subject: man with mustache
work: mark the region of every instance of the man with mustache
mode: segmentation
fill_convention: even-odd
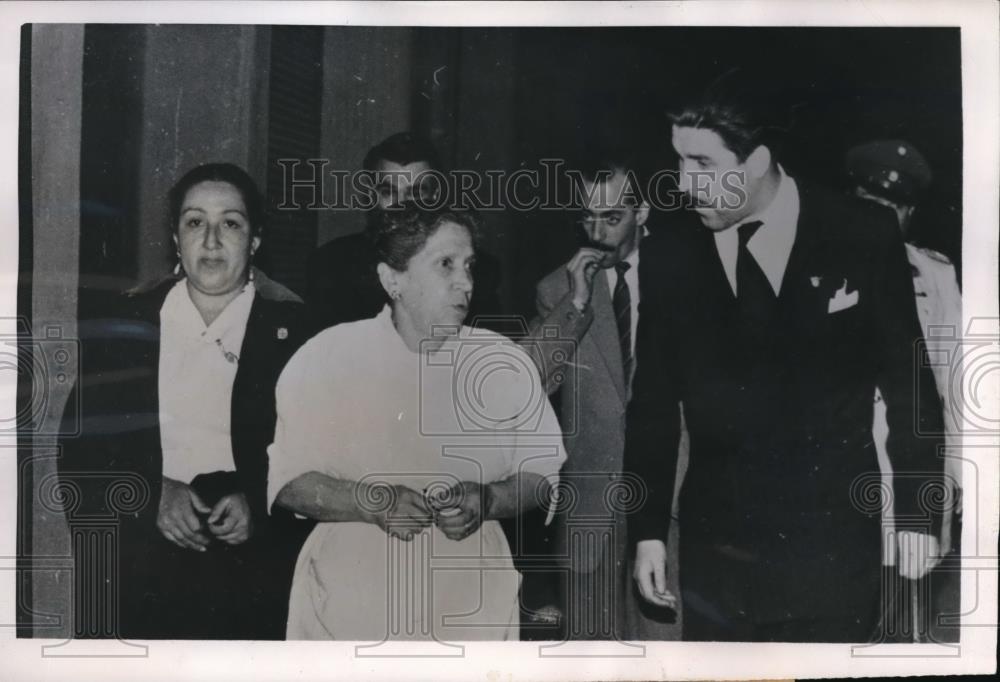
[[[639,256],[650,208],[642,193],[634,162],[627,153],[608,152],[580,166],[574,174],[580,212],[576,223],[581,245],[570,261],[541,280],[536,289],[537,315],[526,348],[534,352],[547,390],[560,397],[561,419],[568,456],[561,472],[561,511],[554,522],[555,554],[560,560],[562,583],[557,593],[565,598],[566,637],[575,640],[625,639],[629,583],[627,579],[624,517],[613,498],[620,477],[624,444],[625,408],[629,398],[634,368],[634,342],[639,313]],[[542,337],[546,342],[532,345]]]
[[[921,341],[911,275],[898,229],[883,211],[788,176],[777,157],[788,121],[773,83],[735,69],[721,77],[699,98],[672,115],[672,144],[680,159],[680,188],[695,198],[694,218],[648,240],[642,259],[657,266],[641,270],[643,313],[636,356],[638,367],[628,412],[625,471],[646,483],[645,504],[629,516],[630,543],[635,549],[635,581],[648,602],[665,605],[673,600],[664,576],[682,402],[690,440],[690,462],[681,491],[681,565],[684,640],[867,642],[877,625],[883,494],[872,436],[872,397],[877,386],[886,401],[897,522],[900,574],[918,579],[934,565],[940,521],[941,477],[941,410]]]

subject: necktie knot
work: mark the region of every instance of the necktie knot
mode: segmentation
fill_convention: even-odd
[[[631,268],[631,264],[626,261],[621,261],[614,266],[616,272],[618,276],[624,276],[627,271]]]
[[[749,241],[757,231],[764,224],[760,221],[752,221],[738,226],[739,243],[740,247],[746,247]]]

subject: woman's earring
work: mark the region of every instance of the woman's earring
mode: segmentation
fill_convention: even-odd
[[[400,300],[401,296],[399,290],[395,290],[395,289],[390,292],[390,298],[395,301],[396,301]]]

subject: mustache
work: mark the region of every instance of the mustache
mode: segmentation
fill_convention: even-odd
[[[616,251],[615,247],[608,245],[603,243],[588,240],[582,245],[584,246],[598,250],[606,253],[610,253]]]
[[[701,200],[693,195],[689,194],[686,194],[682,205],[686,208],[696,209],[697,208],[713,208],[713,202],[709,199]]]
[[[578,246],[582,248],[591,248],[602,252],[609,253],[616,251],[616,247],[604,243],[591,240],[586,234],[579,232],[577,238]]]

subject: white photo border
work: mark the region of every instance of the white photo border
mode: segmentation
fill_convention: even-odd
[[[0,135],[0,226],[4,239],[0,259],[0,336],[14,333],[18,263],[18,101],[21,24],[29,23],[140,23],[499,26],[559,25],[564,26],[948,26],[961,28],[963,96],[963,313],[965,321],[978,317],[996,323],[998,304],[998,215],[1000,176],[998,5],[988,1],[929,2],[888,0],[826,0],[804,3],[787,0],[720,1],[714,2],[587,3],[329,2],[17,2],[0,4]],[[900,654],[879,658],[854,656],[851,645],[667,643],[646,642],[645,658],[539,658],[538,643],[465,643],[465,655],[458,659],[375,659],[354,657],[352,644],[339,642],[149,642],[148,658],[58,659],[46,655],[43,647],[58,642],[15,638],[14,627],[0,627],[0,658],[5,677],[42,679],[175,680],[180,678],[267,679],[384,679],[395,678],[519,680],[612,679],[740,679],[969,674],[996,671],[996,626],[963,629],[960,657],[935,657],[934,645],[898,645]],[[8,447],[0,460],[0,523],[1,527],[0,624],[14,624],[17,499],[16,461]],[[980,527],[965,526],[962,546],[996,548],[998,508],[998,444],[996,439],[977,442],[975,458],[982,486],[966,493],[965,504],[979,510]],[[963,612],[975,611],[977,623],[997,623],[997,556],[975,557],[979,570],[963,576]],[[1000,414],[1000,376],[993,375],[983,396],[988,414]],[[9,419],[15,412],[15,387],[0,384],[0,415]],[[110,651],[113,643],[92,642],[94,652]]]

